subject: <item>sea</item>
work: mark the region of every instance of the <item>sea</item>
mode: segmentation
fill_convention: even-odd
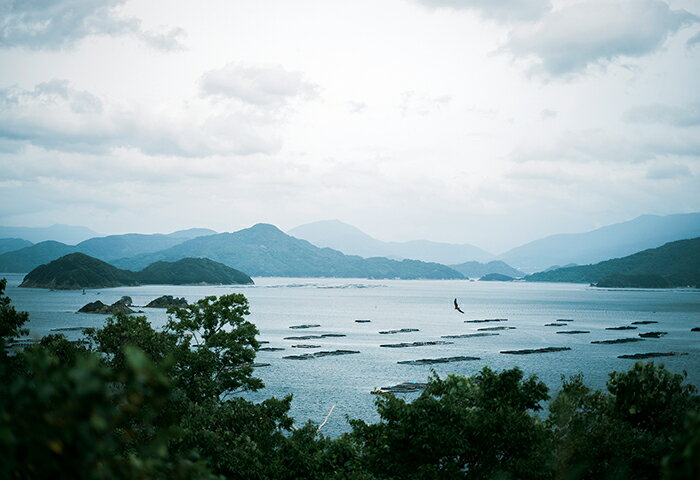
[[[18,288],[23,274],[0,274],[8,280],[7,293],[16,309],[30,313],[30,336],[35,338],[67,328],[101,326],[107,315],[75,313],[86,303],[98,300],[108,304],[128,295],[138,307],[164,294],[185,298],[191,302],[204,297],[242,292],[249,300],[251,313],[248,319],[258,327],[263,346],[283,349],[258,352],[256,362],[269,365],[255,368],[254,374],[265,382],[265,389],[244,394],[251,402],[293,394],[291,413],[298,427],[310,421],[323,426],[321,432],[332,437],[350,430],[348,419],[378,421],[373,390],[406,382],[426,382],[431,375],[475,375],[485,366],[498,370],[518,367],[548,384],[552,396],[560,389],[562,378],[581,373],[592,388],[604,388],[611,371],[626,371],[635,360],[617,358],[625,353],[674,352],[688,354],[654,359],[676,373],[687,373],[687,382],[700,387],[700,332],[691,332],[691,328],[700,326],[700,289],[641,290],[637,289],[601,289],[581,284],[513,282],[485,282],[465,280],[383,280],[320,278],[254,278],[255,286],[183,286],[161,285],[68,291]],[[634,337],[650,331],[667,332],[663,336],[634,343],[612,344],[591,344],[595,341]],[[459,356],[478,357],[474,360],[427,365],[400,364],[396,362]],[[283,357],[333,350],[351,350],[359,353],[302,360]],[[164,309],[141,308],[155,328],[162,328],[168,317]],[[525,355],[502,354],[503,351],[567,346],[571,350]],[[511,329],[486,330],[497,335],[443,339],[444,335],[483,333],[482,328],[507,327]],[[451,342],[444,344],[392,348],[381,345],[417,342]],[[303,340],[285,337],[325,334],[342,335]],[[388,334],[378,332],[413,328],[418,331]],[[81,331],[72,330],[60,332],[75,340]],[[576,329],[590,333],[570,334],[556,333]],[[607,330],[619,326],[636,326],[629,330]],[[545,326],[565,318],[564,326]],[[457,311],[452,304],[456,298],[464,314]],[[470,320],[503,319],[498,322],[474,322]],[[410,401],[417,393],[399,394]],[[304,329],[289,328],[300,325],[320,325]],[[658,323],[631,325],[641,321]],[[293,347],[306,344],[314,348]]]

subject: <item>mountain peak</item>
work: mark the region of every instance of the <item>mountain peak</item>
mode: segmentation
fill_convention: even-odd
[[[240,231],[245,231],[265,233],[280,233],[285,234],[279,228],[274,225],[266,223],[258,223],[246,229]]]

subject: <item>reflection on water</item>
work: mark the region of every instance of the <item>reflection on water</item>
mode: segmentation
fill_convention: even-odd
[[[627,369],[632,361],[617,356],[653,352],[685,352],[689,355],[657,359],[675,372],[688,371],[688,381],[700,386],[700,333],[691,333],[690,328],[700,326],[700,290],[601,290],[582,285],[419,280],[311,279],[257,278],[254,286],[148,286],[79,291],[54,291],[16,288],[23,276],[8,274],[8,294],[18,309],[30,312],[32,335],[44,335],[57,328],[71,339],[80,335],[79,327],[100,326],[106,316],[74,313],[85,304],[98,299],[109,304],[128,294],[136,305],[143,305],[164,294],[184,297],[190,302],[209,295],[244,293],[250,301],[250,320],[257,325],[270,350],[258,352],[257,362],[271,364],[254,370],[267,387],[246,397],[256,401],[272,396],[294,395],[293,414],[299,425],[309,419],[320,423],[333,405],[337,405],[323,431],[328,435],[347,430],[346,417],[376,420],[371,391],[404,382],[425,382],[432,369],[440,375],[451,373],[472,375],[486,365],[498,370],[519,365],[527,374],[535,374],[556,390],[562,376],[583,372],[587,383],[597,388],[603,387],[610,371]],[[290,325],[320,324],[303,332],[310,335],[345,334],[313,340],[317,351],[352,350],[361,354],[317,357],[307,360],[282,359],[293,354]],[[379,331],[408,329],[393,336],[397,343],[434,342],[449,334],[451,343],[402,348],[381,348],[388,338]],[[488,324],[464,321],[507,318],[505,325],[516,328],[475,336]],[[590,343],[629,337],[652,331],[669,332],[661,337],[626,343]],[[568,350],[528,355],[506,355],[499,352],[559,346]],[[464,356],[480,360],[423,365],[412,360]],[[167,316],[164,310],[142,309],[155,327],[163,326]],[[591,332],[574,335],[556,334],[562,329],[544,325],[567,319],[565,328]],[[632,331],[612,331],[605,328],[633,324],[639,327]],[[464,315],[453,309],[453,298],[458,299]]]

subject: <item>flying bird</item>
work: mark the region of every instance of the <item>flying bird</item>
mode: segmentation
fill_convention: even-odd
[[[456,297],[454,300],[454,308],[460,313],[464,314],[464,313],[460,308],[458,304]]]

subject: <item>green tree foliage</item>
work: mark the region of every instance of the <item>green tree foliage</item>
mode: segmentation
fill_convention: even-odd
[[[413,402],[409,403],[390,394],[381,394],[376,403],[382,421],[375,424],[353,421],[353,435],[360,444],[366,468],[379,478],[434,479],[464,478],[468,479],[507,478],[548,478],[548,433],[543,423],[533,412],[540,409],[540,403],[548,398],[547,387],[534,376],[524,380],[522,371],[516,368],[497,373],[486,367],[477,375],[470,378],[452,375],[444,379],[434,376],[423,394]]]
[[[178,340],[176,335],[161,331],[155,331],[150,324],[145,316],[136,316],[119,313],[106,319],[102,329],[86,329],[85,334],[90,341],[94,349],[102,354],[105,361],[110,367],[118,370],[124,368],[126,360],[124,350],[125,345],[135,346],[145,353],[149,359],[157,364],[162,365],[165,359],[174,355]]]
[[[28,314],[25,312],[17,312],[15,308],[11,304],[9,297],[5,296],[4,293],[6,286],[6,278],[0,279],[0,355],[6,355],[6,345],[8,345],[8,341],[15,337],[26,335],[28,331],[22,327],[28,320]]]
[[[683,427],[679,434],[676,438],[671,452],[663,460],[664,476],[667,480],[695,480],[700,478],[700,411],[696,410],[687,414]]]
[[[594,391],[584,385],[581,374],[563,382],[563,388],[550,407],[549,422],[555,436],[557,448],[557,471],[562,478],[577,479],[629,478],[644,479],[657,479],[661,477],[662,458],[672,451],[675,436],[684,431],[684,423],[688,414],[698,408],[698,399],[693,386],[683,384],[685,376],[672,373],[659,364],[638,362],[627,372],[612,372],[607,385],[608,392]]]
[[[213,478],[204,465],[185,458],[175,458],[168,455],[168,442],[173,434],[174,425],[162,412],[167,410],[171,390],[169,381],[140,350],[133,347],[125,347],[125,367],[119,371],[108,368],[95,354],[76,357],[74,364],[67,367],[47,349],[37,348],[24,354],[29,374],[16,376],[5,387],[7,394],[0,397],[0,477],[5,478],[94,478],[99,479],[122,478]]]
[[[628,372],[612,372],[605,392],[588,388],[580,375],[565,379],[545,418],[541,411],[549,390],[535,377],[526,378],[519,368],[497,372],[486,367],[474,377],[432,375],[426,390],[413,401],[382,393],[376,400],[381,420],[373,424],[351,420],[352,431],[335,439],[323,436],[312,422],[296,429],[289,414],[292,397],[253,403],[231,393],[263,386],[251,373],[257,346],[255,326],[246,320],[249,305],[242,294],[205,298],[190,306],[171,308],[166,328],[156,332],[143,316],[114,315],[101,329],[88,330],[86,343],[71,342],[61,335],[48,335],[29,348],[0,351],[0,478],[179,479],[239,478],[292,480],[467,479],[647,479],[688,480],[700,477],[700,419],[698,394],[683,378],[654,363],[637,363]],[[0,341],[3,347],[22,332],[27,316],[14,310],[4,293],[5,281],[0,282]]]
[[[252,377],[252,365],[257,351],[260,345],[255,337],[259,333],[255,325],[243,318],[249,314],[248,300],[243,294],[232,294],[219,297],[206,297],[184,307],[174,307],[168,310],[171,315],[166,325],[166,331],[176,335],[178,348],[177,357],[177,382],[193,402],[217,398],[223,395],[246,390],[256,390],[264,386],[259,379]]]

